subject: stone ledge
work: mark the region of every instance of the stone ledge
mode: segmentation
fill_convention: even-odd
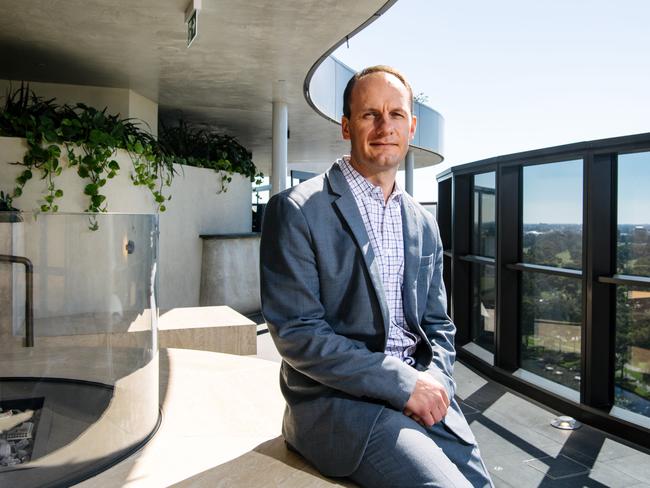
[[[158,432],[142,450],[106,471],[76,486],[80,488],[115,487],[137,488],[166,486],[185,487],[241,487],[258,486],[291,488],[339,486],[356,486],[323,477],[300,456],[287,450],[281,435],[281,426],[285,403],[278,385],[279,364],[255,358],[225,354],[177,349],[160,350],[160,394],[163,419]]]
[[[243,355],[255,355],[257,350],[256,324],[228,306],[214,306],[210,307],[194,307],[176,308],[160,312],[158,323],[158,340],[160,348],[175,348],[192,349]],[[99,347],[103,346],[135,348],[142,347],[151,342],[150,310],[146,310],[137,316],[126,319],[120,324],[112,324],[109,317],[86,315],[40,319],[37,323],[35,343],[36,347],[49,346],[55,347],[76,345],[86,347]],[[50,331],[54,329],[55,333],[47,336],[39,335],[38,330],[48,330],[44,327],[39,327],[40,322],[45,323]],[[83,333],[84,329],[97,331],[93,333]],[[99,332],[103,329],[111,332]]]

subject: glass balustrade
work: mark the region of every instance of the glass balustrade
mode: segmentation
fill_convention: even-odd
[[[156,216],[116,214],[0,214],[0,486],[19,488],[56,485],[66,486],[88,477],[117,461],[142,445],[155,430],[159,420],[158,381],[158,353],[156,329],[156,276],[158,225]]]

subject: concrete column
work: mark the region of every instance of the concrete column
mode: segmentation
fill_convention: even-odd
[[[415,163],[415,158],[413,150],[409,149],[406,156],[405,163],[405,190],[409,195],[413,196],[414,167]]]
[[[286,102],[274,101],[272,115],[272,160],[271,183],[271,195],[281,192],[286,188],[288,137],[288,107]]]

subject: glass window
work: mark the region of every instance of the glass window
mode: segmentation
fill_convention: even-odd
[[[648,191],[648,183],[650,179],[650,152],[620,155],[618,162],[618,173],[617,252],[617,271],[622,274],[650,276],[650,195]]]
[[[582,189],[583,185],[582,174],[583,164],[582,160],[575,160],[523,167],[523,239],[522,260],[528,263],[574,269],[582,269]]]
[[[581,339],[582,299],[581,280],[539,273],[524,272],[522,278],[522,303],[521,312],[522,322],[521,367],[537,375],[574,390],[579,391],[581,376],[580,360],[581,356]]]
[[[495,313],[496,305],[496,290],[495,267],[490,265],[472,264],[472,316],[471,321],[472,337],[472,341],[479,346],[494,354]]]
[[[491,172],[474,175],[473,189],[473,226],[472,253],[478,255],[489,257],[495,257],[496,231],[496,189],[495,172]]]
[[[446,251],[451,249],[452,207],[452,178],[440,181],[438,184],[438,201],[436,211],[436,215],[443,247]]]
[[[650,289],[636,287],[618,286],[616,293],[616,331],[615,354],[615,405],[630,411],[650,418]]]

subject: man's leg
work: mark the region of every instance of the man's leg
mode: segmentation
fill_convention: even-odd
[[[378,419],[372,432],[364,455],[358,468],[349,478],[364,487],[393,487],[397,488],[416,487],[477,487],[492,486],[478,453],[478,448],[474,445],[463,444],[452,434],[446,431],[443,426],[426,429],[400,412],[385,407]],[[444,451],[451,453],[451,457],[460,464],[457,466]]]
[[[428,429],[429,435],[436,444],[457,467],[462,474],[470,483],[474,487],[489,487],[493,486],[487,469],[481,457],[477,444],[469,445],[461,441],[440,422]]]

